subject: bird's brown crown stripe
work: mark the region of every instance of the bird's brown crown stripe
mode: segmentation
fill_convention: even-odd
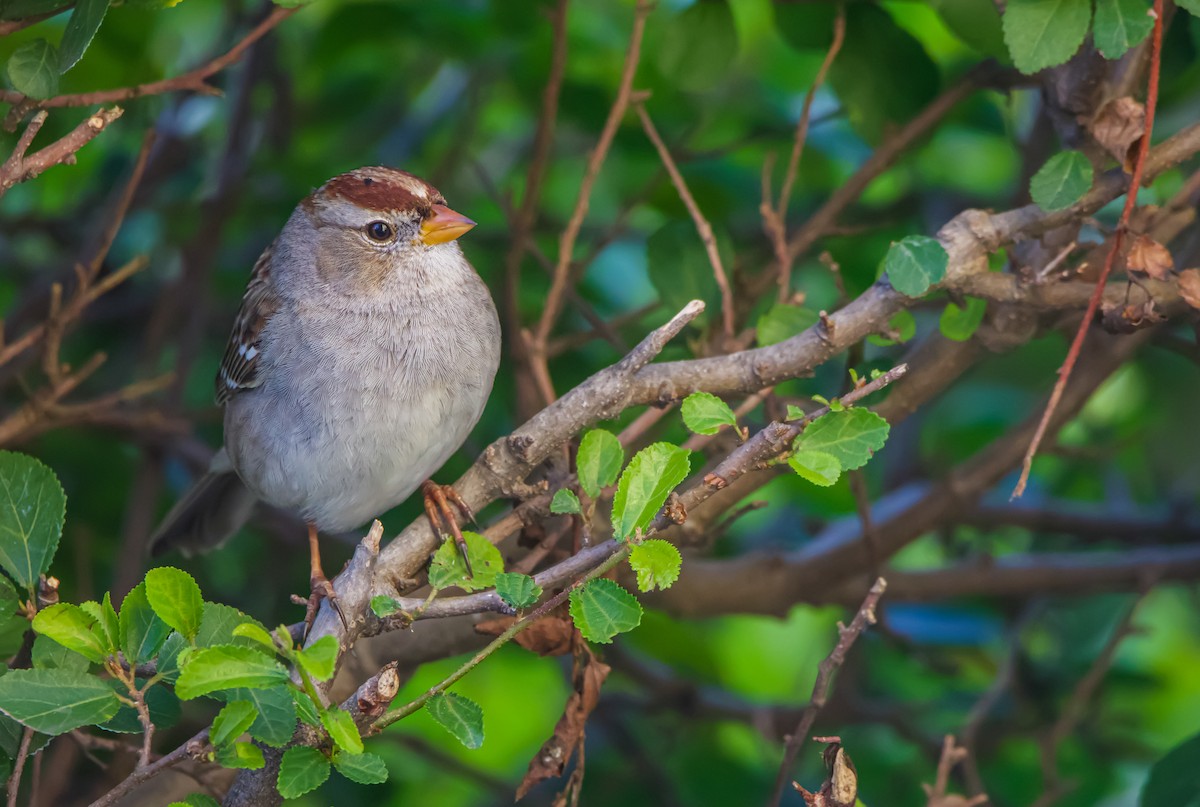
[[[364,208],[378,210],[412,210],[427,209],[439,195],[436,190],[420,179],[406,172],[390,169],[383,169],[370,172],[350,172],[331,179],[322,187],[322,192],[330,197],[341,198]],[[423,198],[412,191],[414,187],[424,188],[426,194]]]

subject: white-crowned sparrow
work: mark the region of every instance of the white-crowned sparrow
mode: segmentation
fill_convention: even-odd
[[[450,209],[437,189],[411,173],[371,166],[334,177],[299,204],[277,238],[256,262],[216,380],[216,401],[224,405],[225,446],[216,455],[209,470],[168,515],[151,540],[152,551],[202,549],[221,543],[244,523],[258,499],[295,513],[309,522],[314,595],[333,593],[321,570],[315,531],[341,532],[359,526],[404,500],[460,446],[483,411],[500,359],[500,326],[491,295],[455,241],[475,223]],[[443,514],[458,533],[443,489],[427,487],[427,508]]]

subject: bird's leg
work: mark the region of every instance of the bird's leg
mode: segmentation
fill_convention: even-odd
[[[420,489],[422,494],[426,513],[435,531],[444,538],[453,536],[466,568],[468,577],[473,577],[473,571],[471,566],[465,541],[450,504],[454,504],[466,521],[475,521],[474,514],[466,503],[451,485],[439,485],[430,480],[423,483]]]
[[[330,581],[323,572],[320,556],[317,527],[311,521],[308,525],[308,535],[310,554],[310,579],[311,593],[307,601],[304,634],[306,638],[315,619],[321,599],[328,599],[339,616],[344,626],[348,627],[343,613],[337,601],[337,596]]]

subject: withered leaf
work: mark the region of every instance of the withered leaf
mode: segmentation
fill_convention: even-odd
[[[1200,309],[1200,269],[1186,269],[1180,273],[1178,282],[1180,294],[1183,300],[1190,306],[1196,309]]]
[[[1143,272],[1157,280],[1166,280],[1174,266],[1173,260],[1168,250],[1160,243],[1145,235],[1141,235],[1132,243],[1127,256],[1127,267],[1131,270]]]
[[[1126,173],[1131,173],[1140,141],[1145,132],[1145,110],[1143,104],[1127,96],[1108,101],[1099,110],[1092,122],[1092,133],[1098,143],[1117,159]]]
[[[548,616],[536,621],[516,636],[514,640],[521,647],[542,656],[563,655],[570,652],[572,648],[571,639],[574,626],[570,621],[556,616]],[[506,630],[516,621],[517,617],[502,617],[479,623],[475,626],[476,633],[492,636],[498,636]]]

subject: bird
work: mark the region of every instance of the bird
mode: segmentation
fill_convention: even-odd
[[[208,469],[170,511],[148,541],[152,556],[177,548],[188,554],[217,547],[243,527],[259,500],[300,516],[308,526],[311,588],[305,624],[311,624],[322,598],[336,606],[336,594],[321,565],[317,534],[347,532],[386,512],[421,488],[427,514],[441,534],[453,536],[466,562],[465,545],[454,511],[469,521],[474,516],[452,487],[435,484],[429,479],[461,445],[481,416],[500,364],[500,322],[488,287],[464,255],[457,240],[476,224],[448,207],[442,194],[428,182],[404,170],[372,165],[335,176],[302,200],[253,268],[215,380],[215,401],[224,408],[224,446],[215,454]]]

